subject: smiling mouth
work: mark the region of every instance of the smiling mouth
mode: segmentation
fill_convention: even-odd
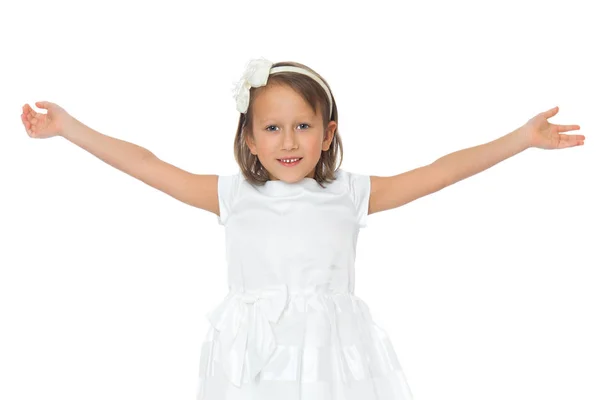
[[[287,162],[282,160],[291,160],[289,159],[277,159],[280,163],[284,165],[289,166],[297,165],[297,164],[304,158],[300,157],[296,159],[296,161],[291,162],[287,161]]]

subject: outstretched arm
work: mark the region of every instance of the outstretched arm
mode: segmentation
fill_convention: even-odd
[[[87,126],[70,115],[63,108],[52,102],[42,101],[35,103],[38,107],[49,110],[47,114],[35,112],[28,104],[24,104],[21,119],[29,136],[33,138],[47,138],[55,136],[62,136],[76,145],[110,165],[182,202],[220,215],[218,192],[218,175],[203,175],[190,173],[160,159],[147,149],[138,145],[103,134]]]
[[[65,138],[108,164],[186,204],[212,212],[219,215],[218,192],[218,175],[208,175],[194,174],[181,169],[162,160],[149,150],[136,144],[103,134],[72,118],[66,123],[61,135]]]
[[[417,199],[440,190],[459,181],[483,171],[498,163],[531,147],[547,149],[558,149],[582,145],[585,139],[584,135],[566,135],[561,133],[581,128],[577,125],[552,125],[546,120],[558,113],[558,106],[534,117],[521,127],[491,142],[454,152],[440,158],[428,165],[397,175],[387,177],[371,176],[371,195],[369,207],[369,214],[398,207]]]

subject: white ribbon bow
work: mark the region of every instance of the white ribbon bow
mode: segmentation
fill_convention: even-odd
[[[288,290],[286,284],[282,284],[257,290],[241,292],[232,292],[215,310],[208,314],[208,318],[213,327],[219,332],[218,343],[221,356],[220,362],[227,377],[235,386],[240,387],[245,365],[250,375],[250,379],[254,379],[267,363],[278,345],[270,323],[277,323],[288,303]]]
[[[329,101],[329,118],[333,117],[333,101],[332,96],[325,82],[316,75],[303,68],[292,66],[281,66],[272,68],[273,62],[262,58],[252,60],[247,64],[246,69],[242,77],[238,82],[233,90],[237,109],[241,113],[246,113],[249,107],[250,95],[250,88],[265,86],[271,73],[283,72],[287,71],[299,73],[310,77],[320,85],[326,93]]]
[[[271,68],[273,63],[270,61],[263,58],[251,60],[247,65],[246,69],[242,77],[238,82],[233,90],[237,109],[241,113],[246,113],[249,105],[250,91],[250,87],[258,87],[265,86],[268,80]]]

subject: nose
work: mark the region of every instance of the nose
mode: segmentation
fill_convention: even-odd
[[[286,149],[292,149],[296,147],[296,135],[293,129],[292,130],[286,129],[283,133],[283,148]]]

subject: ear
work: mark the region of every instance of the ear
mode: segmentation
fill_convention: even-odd
[[[322,148],[323,151],[327,151],[329,148],[333,140],[335,131],[337,127],[337,123],[334,121],[330,121],[325,131]]]
[[[251,135],[246,132],[244,135],[245,139],[245,141],[250,150],[252,154],[256,155],[257,154],[256,150],[256,146],[253,138],[252,135]]]

